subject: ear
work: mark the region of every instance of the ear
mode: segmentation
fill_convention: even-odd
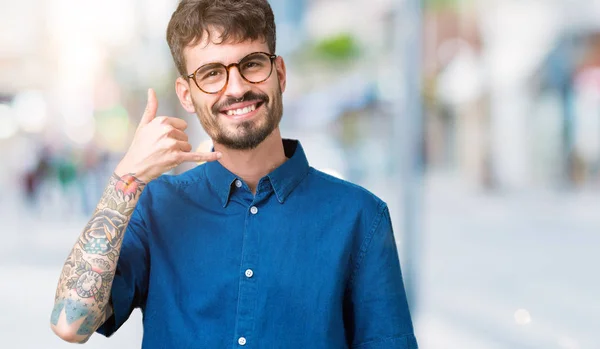
[[[285,63],[282,57],[278,56],[275,60],[275,67],[279,81],[281,90],[283,92],[285,91],[287,79],[286,81],[286,68]]]
[[[191,89],[190,82],[182,77],[178,77],[175,82],[176,86],[175,87],[177,95],[182,106],[188,113],[194,113],[195,109],[192,100]]]

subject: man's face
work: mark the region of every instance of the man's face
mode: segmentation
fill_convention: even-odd
[[[243,79],[238,69],[234,67],[229,70],[229,79],[226,86],[221,92],[214,94],[208,94],[200,90],[192,80],[187,83],[182,79],[178,81],[177,92],[184,108],[190,112],[194,111],[198,116],[203,127],[214,142],[231,149],[244,150],[255,148],[278,127],[283,112],[282,99],[282,93],[285,89],[285,65],[279,56],[275,61],[272,73],[266,81],[257,84],[253,84]],[[232,63],[236,63],[248,54],[256,52],[269,52],[267,44],[262,41],[249,41],[234,44],[228,43],[215,44],[204,38],[196,46],[185,48],[184,53],[188,73],[192,73],[199,67],[208,63],[221,63],[226,66]],[[212,38],[219,38],[213,32]]]

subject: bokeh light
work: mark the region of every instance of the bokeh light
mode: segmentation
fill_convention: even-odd
[[[34,133],[38,133],[45,129],[48,120],[47,111],[47,104],[44,95],[41,91],[24,91],[24,92],[17,94],[12,103],[15,115],[20,128],[25,132]]]
[[[76,123],[66,123],[65,126],[64,131],[67,137],[77,145],[84,145],[92,141],[94,137],[96,129],[95,124],[93,119],[85,119],[80,122]]]
[[[18,125],[15,117],[13,109],[8,105],[4,104],[0,104],[0,139],[7,139],[13,136],[17,133],[18,129]]]
[[[518,325],[527,325],[531,323],[532,319],[530,313],[525,309],[519,309],[515,312],[514,316],[515,320]]]

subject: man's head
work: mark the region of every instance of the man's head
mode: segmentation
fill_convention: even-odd
[[[181,77],[177,79],[176,90],[182,106],[189,112],[196,112],[204,128],[213,141],[232,149],[251,149],[257,146],[278,127],[283,112],[282,97],[286,82],[285,65],[282,58],[275,56],[276,39],[274,17],[267,0],[182,0],[173,15],[167,30],[167,40]],[[266,54],[249,55],[258,52]]]

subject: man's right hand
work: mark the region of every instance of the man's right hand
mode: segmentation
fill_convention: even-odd
[[[154,90],[149,88],[147,105],[130,147],[126,154],[117,167],[114,173],[120,176],[133,173],[137,179],[147,183],[184,162],[206,162],[218,160],[221,154],[213,152],[192,152],[192,147],[188,141],[188,137],[184,132],[187,127],[187,122],[179,118],[164,116],[156,117],[158,103]]]

